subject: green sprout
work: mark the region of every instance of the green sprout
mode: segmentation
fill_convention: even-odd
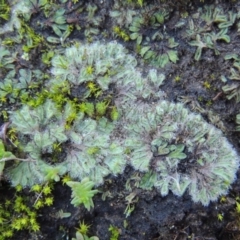
[[[140,51],[140,55],[147,61],[151,63],[154,66],[160,67],[162,68],[167,64],[170,62],[176,63],[179,60],[177,50],[173,50],[179,45],[175,42],[174,38],[168,38],[168,41],[166,36],[162,35],[158,35],[157,37],[156,35],[156,40],[150,43],[146,43],[146,46],[141,47]]]
[[[76,207],[82,204],[83,204],[85,208],[89,211],[90,211],[91,207],[94,207],[94,204],[92,199],[95,194],[98,193],[98,190],[92,190],[92,189],[95,184],[87,178],[85,178],[80,182],[78,182],[68,181],[66,184],[71,187],[72,191],[72,199],[71,203]]]
[[[220,222],[223,221],[223,217],[224,217],[222,213],[218,213],[217,216],[217,218]]]
[[[119,234],[119,229],[116,227],[112,225],[111,224],[108,230],[111,234],[110,239],[111,240],[118,240],[119,238],[120,232]]]
[[[8,2],[4,0],[0,0],[0,19],[5,20],[3,21],[8,21],[10,18],[10,14],[11,10],[10,6],[5,2]]]
[[[227,77],[232,80],[233,80],[232,82],[228,83],[222,87],[223,92],[226,94],[226,98],[230,100],[230,99],[235,98],[235,101],[238,103],[240,100],[240,86],[239,82],[240,78],[240,57],[236,54],[234,54],[230,53],[232,54],[228,54],[223,58],[226,60],[233,60],[233,66],[231,67],[229,73],[231,74]],[[221,80],[224,82],[227,82],[227,80],[225,76],[221,76]]]

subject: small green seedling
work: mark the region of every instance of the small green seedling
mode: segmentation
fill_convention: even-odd
[[[92,199],[95,194],[98,193],[98,190],[92,190],[93,186],[95,185],[94,182],[93,182],[87,178],[84,178],[81,182],[77,182],[71,181],[67,182],[66,184],[71,187],[72,191],[72,198],[73,198],[71,202],[75,207],[79,206],[80,204],[84,204],[85,207],[89,212],[91,207],[94,207],[94,204]]]

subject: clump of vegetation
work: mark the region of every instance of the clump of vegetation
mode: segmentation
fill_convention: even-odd
[[[19,69],[19,79],[5,78],[2,87],[2,98],[7,98],[6,102],[20,99],[24,105],[18,110],[10,113],[11,127],[14,131],[14,136],[11,136],[23,157],[20,162],[12,163],[3,171],[5,158],[2,159],[2,172],[10,179],[13,185],[31,186],[51,180],[59,181],[61,176],[67,173],[73,178],[81,180],[88,176],[96,185],[103,183],[103,178],[110,174],[116,175],[123,172],[126,165],[126,157],[122,138],[116,138],[114,133],[119,117],[119,107],[122,107],[122,114],[130,101],[136,99],[135,95],[142,96],[147,99],[151,95],[157,97],[160,93],[156,92],[164,79],[164,75],[158,75],[155,70],[151,70],[145,79],[140,74],[135,72],[136,59],[126,53],[120,45],[113,43],[104,46],[99,43],[91,45],[67,48],[66,55],[51,55],[52,71],[53,75],[51,79],[46,82],[47,89],[36,93],[39,85],[36,81],[37,76],[43,77],[40,71]],[[112,96],[101,97],[109,87],[115,87],[118,96],[116,100],[116,107],[112,102]],[[74,92],[79,86],[85,87],[86,91],[73,97]],[[125,95],[125,88],[129,89],[129,95]],[[63,152],[65,159],[58,159]],[[70,74],[75,67],[76,75]],[[70,58],[75,61],[68,61],[71,54],[76,54]],[[132,82],[132,74],[137,78]],[[12,72],[14,77],[16,73]],[[112,65],[115,60],[116,64]]]
[[[231,38],[227,35],[229,27],[231,27],[235,22],[237,18],[237,14],[230,11],[225,13],[222,8],[219,8],[212,5],[203,8],[199,8],[198,13],[199,17],[196,17],[196,19],[189,19],[189,27],[186,32],[185,37],[189,38],[192,40],[188,43],[192,46],[196,46],[197,47],[194,58],[197,61],[201,59],[202,51],[207,48],[212,49],[216,55],[220,54],[218,47],[218,42],[223,41],[229,43]]]
[[[179,45],[175,42],[174,38],[167,38],[163,35],[156,35],[155,37],[154,35],[154,40],[152,39],[151,43],[146,43],[140,50],[140,54],[144,59],[148,61],[154,66],[162,68],[167,64],[170,62],[176,63],[179,60],[177,51],[173,49]]]
[[[91,184],[88,186],[98,185],[104,183],[104,177],[110,174],[116,175],[122,173],[126,166],[127,160],[130,156],[130,163],[137,171],[146,172],[153,170],[157,173],[154,185],[160,191],[163,196],[168,194],[169,190],[180,196],[188,189],[194,201],[206,205],[212,200],[216,200],[219,194],[224,194],[235,177],[238,161],[236,153],[218,130],[204,122],[200,116],[191,115],[181,104],[172,104],[161,100],[162,92],[156,92],[165,77],[151,69],[145,78],[135,72],[136,61],[134,57],[124,53],[124,49],[119,45],[111,42],[107,45],[95,44],[83,46],[74,46],[66,49],[65,55],[57,55],[52,58],[52,78],[47,83],[49,91],[39,106],[33,108],[26,105],[10,115],[11,125],[18,133],[19,147],[25,155],[26,160],[8,167],[7,174],[13,185],[31,186],[35,184],[53,180],[58,182],[61,176],[68,173],[70,177],[84,181],[87,176]],[[114,86],[118,95],[115,100],[119,111],[125,117],[115,122],[109,121],[105,116],[109,101],[99,101],[94,105],[89,102],[83,103],[78,107],[78,98],[88,98],[94,96],[98,98],[100,94],[110,88]],[[75,100],[70,100],[71,92],[70,85],[81,86],[87,86],[86,91]],[[48,154],[53,155],[58,151],[64,151],[65,158],[56,162],[48,160]],[[144,102],[139,104],[139,99],[149,99],[149,97],[160,99],[160,104],[154,107]],[[79,204],[83,203],[88,209],[92,206],[92,202],[79,199]],[[188,172],[182,172],[183,166],[191,165],[188,161],[193,161],[193,167],[189,167]],[[126,127],[116,136],[118,130],[118,122]],[[64,95],[58,94],[61,85],[66,87]],[[78,203],[76,201],[77,194],[73,187],[74,206]],[[90,118],[94,112],[94,107],[98,116],[96,120]],[[219,149],[219,139],[222,139],[223,146]],[[82,183],[74,183],[74,186],[82,186]],[[212,179],[219,184],[212,185]],[[57,96],[63,96],[59,101]]]
[[[76,45],[66,49],[64,55],[55,55],[52,60],[52,66],[53,66],[51,71],[54,77],[50,83],[49,82],[51,90],[54,87],[56,82],[60,83],[66,81],[66,80],[75,85],[80,85],[84,83],[89,83],[91,82],[98,85],[102,90],[107,90],[110,84],[121,84],[126,85],[125,80],[129,78],[129,75],[131,68],[136,66],[136,59],[130,55],[126,53],[125,49],[119,44],[114,43],[110,43],[106,46],[97,42],[90,45],[82,46],[84,45]],[[90,92],[86,93],[90,95]]]
[[[131,25],[129,28],[130,32],[132,32],[129,37],[133,40],[136,40],[137,45],[140,45],[143,41],[147,39],[151,28],[155,29],[156,28],[163,24],[165,19],[168,17],[168,13],[166,10],[162,10],[156,11],[154,7],[152,9],[151,6],[142,11],[142,15],[134,17]]]
[[[72,191],[72,197],[73,199],[71,203],[76,207],[80,205],[80,204],[84,204],[85,208],[87,208],[88,211],[90,211],[90,208],[94,207],[94,205],[92,199],[94,195],[99,191],[97,190],[92,190],[92,189],[95,184],[95,183],[91,181],[87,178],[85,178],[80,182],[75,182],[71,181],[67,182],[67,185],[71,187]]]
[[[122,30],[120,27],[116,26],[114,26],[113,29],[114,36],[115,34],[118,38],[119,37],[125,41],[125,42],[130,40],[129,34],[127,33],[125,32],[127,31]]]
[[[80,225],[78,229],[77,227],[76,238],[72,238],[72,240],[99,240],[99,238],[95,236],[90,237],[86,236],[88,235],[88,230],[89,232],[90,225],[85,224],[83,220],[83,222],[80,222]]]
[[[43,84],[45,76],[44,75],[40,70],[33,70],[33,71],[21,68],[17,73],[16,70],[9,70],[4,79],[0,84],[0,105],[5,106],[10,103],[14,103],[19,104],[19,99],[22,103],[26,103],[33,106],[31,98],[35,96],[36,92],[41,84]]]
[[[8,5],[7,1],[3,0],[1,0],[0,3],[0,20],[3,21],[8,21],[10,18],[10,12],[11,10],[10,5]]]
[[[26,161],[13,166],[8,172],[9,177],[14,185],[30,186],[36,183],[43,182],[47,180],[52,180],[59,181],[59,177],[68,172],[71,177],[82,179],[87,176],[97,184],[103,183],[103,177],[111,173],[115,175],[122,172],[125,164],[124,155],[124,150],[116,141],[112,139],[110,134],[114,129],[114,123],[109,122],[106,118],[102,118],[97,121],[90,119],[83,119],[84,115],[80,112],[76,113],[74,107],[71,103],[67,103],[64,108],[64,114],[59,111],[56,106],[51,100],[47,100],[44,104],[34,109],[26,106],[11,115],[12,126],[18,131],[18,138],[22,140],[19,146],[26,155]],[[50,165],[43,155],[47,154],[54,154],[56,147],[64,143],[69,139],[72,146],[63,149],[66,154],[66,158],[63,163],[51,161]],[[31,170],[24,174],[26,168],[30,168]]]
[[[167,195],[170,189],[175,195],[182,196],[187,189],[194,202],[200,202],[204,205],[208,205],[210,201],[215,201],[221,195],[226,193],[229,189],[230,183],[234,181],[239,162],[239,158],[228,141],[223,136],[221,132],[213,126],[208,124],[198,115],[192,114],[180,104],[175,104],[164,101],[161,102],[151,107],[134,109],[128,116],[130,124],[126,124],[127,133],[126,146],[130,151],[131,165],[137,170],[141,172],[147,172],[152,171],[155,181],[150,182],[158,189],[162,196]]]
[[[226,98],[229,99],[229,100],[234,98],[237,103],[240,101],[240,85],[238,81],[240,80],[240,57],[236,54],[228,54],[223,58],[226,60],[233,60],[233,65],[230,69],[230,75],[226,77],[234,81],[228,83],[222,87],[223,92],[226,94]],[[225,76],[221,76],[221,78],[223,82],[227,82],[227,80]]]
[[[109,229],[108,229],[111,234],[110,239],[111,240],[118,240],[119,238],[120,232],[119,234],[119,229],[116,227],[112,225],[110,225]]]
[[[46,206],[51,206],[53,203],[53,198],[52,193],[53,185],[49,183],[44,185],[40,185],[36,184],[31,188],[31,192],[28,196],[24,195],[22,186],[18,185],[14,190],[15,193],[13,197],[8,196],[4,196],[3,204],[0,205],[0,229],[1,233],[0,238],[2,240],[8,239],[14,236],[18,232],[24,230],[31,232],[38,232],[40,229],[40,225],[37,219],[38,215],[38,210]]]

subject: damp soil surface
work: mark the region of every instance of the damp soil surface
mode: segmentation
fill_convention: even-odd
[[[97,236],[102,240],[110,239],[109,225],[116,226],[120,234],[119,239],[134,240],[188,240],[221,240],[240,239],[240,215],[236,210],[236,201],[240,196],[240,172],[237,173],[237,179],[232,185],[227,196],[205,206],[193,202],[187,193],[182,197],[175,196],[171,193],[164,197],[154,190],[148,191],[140,189],[129,182],[130,178],[134,176],[134,170],[128,167],[122,176],[107,178],[104,185],[99,187],[99,193],[93,197],[94,207],[89,212],[83,207],[75,208],[70,204],[71,192],[69,188],[60,183],[56,183],[53,190],[54,204],[50,207],[45,207],[38,211],[38,218],[41,228],[40,232],[33,233],[21,232],[14,239],[45,239],[68,240],[74,237],[81,220],[90,225],[89,236]],[[236,130],[235,118],[239,111],[239,104],[233,99],[227,99],[222,89],[224,85],[220,78],[229,74],[232,63],[224,61],[223,55],[233,52],[240,55],[240,37],[234,25],[228,33],[232,42],[228,44],[219,41],[217,47],[221,51],[221,55],[215,55],[212,49],[204,50],[200,61],[195,61],[194,56],[196,48],[189,45],[181,38],[184,27],[178,30],[174,27],[184,13],[194,14],[198,8],[210,4],[214,4],[227,10],[235,9],[240,6],[237,1],[166,1],[158,2],[162,5],[171,9],[170,16],[165,26],[179,43],[178,52],[179,61],[175,64],[171,63],[158,71],[166,74],[166,79],[162,89],[166,94],[166,99],[175,102],[183,101],[192,111],[202,114],[205,120],[215,125],[223,131],[240,155],[240,147],[239,143],[240,135]],[[105,14],[106,19],[101,27],[101,31],[108,29],[111,24],[107,15],[113,4],[112,1],[102,1],[101,12]],[[12,195],[6,180],[1,182],[1,200],[8,195]],[[118,39],[130,52],[134,53],[134,44]],[[56,213],[60,210],[72,214],[67,218],[57,218]],[[150,68],[147,63],[142,63],[140,67]],[[33,20],[33,25],[41,16],[37,15]],[[81,39],[80,35],[73,33],[73,37]],[[131,212],[127,214],[127,209],[131,209]],[[210,87],[203,83],[210,83]],[[128,182],[128,188],[125,187]]]
[[[71,192],[68,187],[63,187],[62,184],[55,184],[54,191],[54,202],[53,206],[44,208],[38,211],[38,221],[41,227],[41,232],[33,233],[22,231],[12,239],[61,239],[65,240],[75,238],[76,230],[82,221],[90,225],[89,236],[97,236],[101,239],[110,239],[111,235],[108,230],[111,225],[117,227],[120,234],[118,239],[139,240],[148,240],[160,239],[165,240],[169,239],[178,240],[183,240],[192,239],[199,240],[203,239],[210,240],[218,239],[222,240],[239,239],[240,234],[239,227],[239,217],[235,210],[236,200],[236,196],[239,196],[239,188],[240,180],[237,180],[233,185],[229,193],[221,203],[221,201],[212,203],[209,206],[205,207],[200,204],[193,203],[190,197],[187,193],[181,197],[177,197],[170,193],[165,197],[161,197],[158,192],[142,190],[133,187],[130,192],[125,186],[127,180],[133,173],[133,169],[127,168],[124,175],[122,177],[107,179],[106,183],[99,189],[100,193],[94,196],[94,207],[91,211],[87,211],[84,207],[75,208],[70,204]],[[125,199],[129,196],[133,196],[130,206],[135,208],[128,217],[126,215],[126,208],[129,202]],[[61,219],[56,215],[60,210],[64,212],[71,213],[70,217]],[[223,221],[218,219],[218,213],[223,214]],[[108,193],[106,199],[103,197],[102,192]],[[0,190],[5,194],[4,188]],[[9,195],[9,187],[7,190]]]

